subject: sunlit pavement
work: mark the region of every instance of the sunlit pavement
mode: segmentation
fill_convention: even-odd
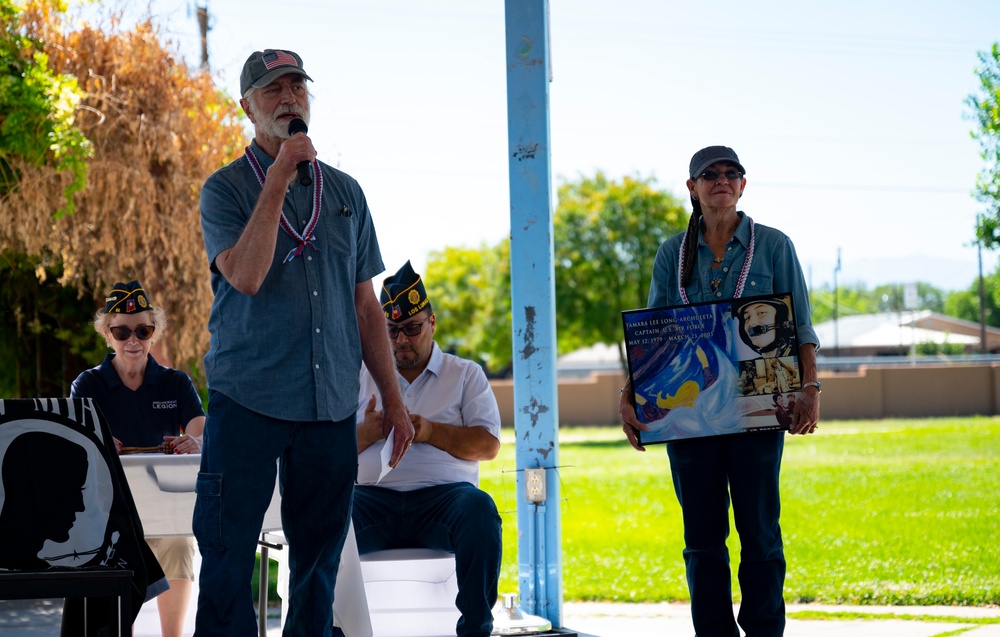
[[[785,633],[789,637],[930,637],[962,631],[962,637],[1000,637],[1000,624],[979,625],[962,619],[992,618],[1000,621],[1000,608],[940,607],[831,606],[821,605],[793,605],[786,609],[790,616]],[[685,604],[632,604],[626,603],[566,602],[563,607],[563,627],[596,637],[691,637],[694,633],[690,620],[689,606]],[[61,600],[0,600],[0,634],[4,637],[59,637]],[[861,613],[880,617],[861,619],[795,619],[794,614],[802,611],[813,611],[833,613]],[[280,637],[279,620],[275,615],[268,619],[268,637]],[[922,620],[893,619],[894,616],[917,616]],[[956,618],[948,621],[932,621],[936,617]]]

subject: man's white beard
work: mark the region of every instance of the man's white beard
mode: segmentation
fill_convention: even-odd
[[[269,136],[279,138],[289,138],[288,127],[288,122],[285,120],[279,120],[278,117],[289,112],[294,112],[308,125],[310,118],[310,112],[308,104],[304,109],[296,105],[288,105],[271,114],[264,114],[259,111],[255,127],[257,131]]]

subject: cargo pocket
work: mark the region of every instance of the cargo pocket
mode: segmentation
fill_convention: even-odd
[[[222,486],[223,474],[198,472],[195,490],[197,497],[193,517],[193,531],[199,545],[212,550],[224,550],[222,527]]]

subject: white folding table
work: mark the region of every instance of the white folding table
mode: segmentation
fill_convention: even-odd
[[[201,454],[170,454],[154,453],[125,455],[120,458],[146,537],[173,537],[193,535],[192,524],[196,496],[195,487],[201,459]],[[281,531],[280,496],[276,480],[271,502],[265,514],[261,532]],[[144,605],[136,622],[136,637],[143,635],[142,626],[150,623],[150,634],[159,634],[158,616],[154,603],[151,599]],[[259,630],[262,637],[266,634],[267,566],[266,548],[262,548]],[[195,577],[191,595],[197,600],[198,588],[197,572],[200,565],[200,555],[195,554]],[[189,608],[184,634],[193,633],[195,609]],[[152,616],[147,622],[145,615]]]
[[[162,537],[193,536],[192,523],[195,502],[195,485],[201,461],[201,454],[164,454],[158,453],[125,455],[120,458],[147,537]],[[281,530],[280,509],[280,497],[276,481],[271,503],[265,515],[262,532]]]

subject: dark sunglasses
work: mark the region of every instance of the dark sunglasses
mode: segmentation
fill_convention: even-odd
[[[407,324],[400,327],[391,326],[387,326],[387,330],[390,340],[393,340],[397,338],[400,332],[409,337],[417,336],[421,333],[423,324],[427,322],[430,318],[429,316],[420,322]]]
[[[124,326],[120,326],[110,327],[109,330],[116,341],[125,341],[129,339],[133,332],[139,340],[144,341],[149,340],[155,331],[155,325],[140,325],[134,330]]]
[[[734,170],[728,170],[724,172],[720,172],[711,170],[705,170],[699,177],[709,181],[714,181],[718,179],[720,175],[724,175],[728,181],[739,181],[743,176],[741,172]]]

